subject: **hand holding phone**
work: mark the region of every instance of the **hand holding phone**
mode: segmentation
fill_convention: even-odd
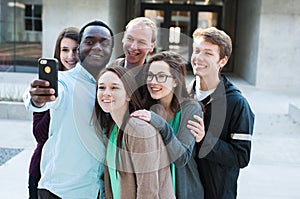
[[[57,59],[53,58],[40,58],[38,61],[38,69],[39,79],[42,79],[48,81],[50,84],[49,88],[53,88],[55,91],[55,97],[59,96],[58,95],[58,63]]]

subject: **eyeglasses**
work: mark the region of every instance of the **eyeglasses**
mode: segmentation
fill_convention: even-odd
[[[146,75],[147,81],[147,82],[151,82],[155,76],[156,81],[159,83],[165,83],[167,80],[168,77],[173,78],[173,77],[172,75],[160,74],[154,74],[150,73]]]

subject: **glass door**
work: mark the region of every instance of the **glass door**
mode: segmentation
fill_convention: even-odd
[[[162,1],[149,1],[141,3],[141,15],[149,18],[153,20],[156,24],[158,28],[158,35],[157,39],[156,52],[167,50],[173,51],[179,53],[184,59],[188,65],[190,65],[190,59],[192,52],[192,34],[195,29],[199,27],[205,28],[213,26],[221,28],[222,20],[222,5],[201,4],[181,3]],[[188,66],[188,70],[191,70],[191,66]]]

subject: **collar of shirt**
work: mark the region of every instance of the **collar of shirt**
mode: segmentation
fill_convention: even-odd
[[[195,95],[197,100],[200,101],[201,101],[206,98],[206,97],[210,95],[214,92],[216,88],[212,89],[205,91],[198,89],[196,89]]]
[[[83,78],[87,80],[89,80],[94,83],[96,83],[96,81],[94,77],[79,63],[77,63],[76,67],[73,69],[78,70],[79,74],[77,75],[79,75]]]

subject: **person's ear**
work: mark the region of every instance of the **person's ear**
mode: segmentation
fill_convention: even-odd
[[[151,42],[151,48],[149,52],[150,53],[152,53],[156,44],[156,42]]]
[[[173,88],[176,88],[178,84],[178,81],[176,80],[174,80]]]
[[[226,56],[220,60],[219,63],[220,68],[223,68],[225,66],[228,61],[228,57]]]

